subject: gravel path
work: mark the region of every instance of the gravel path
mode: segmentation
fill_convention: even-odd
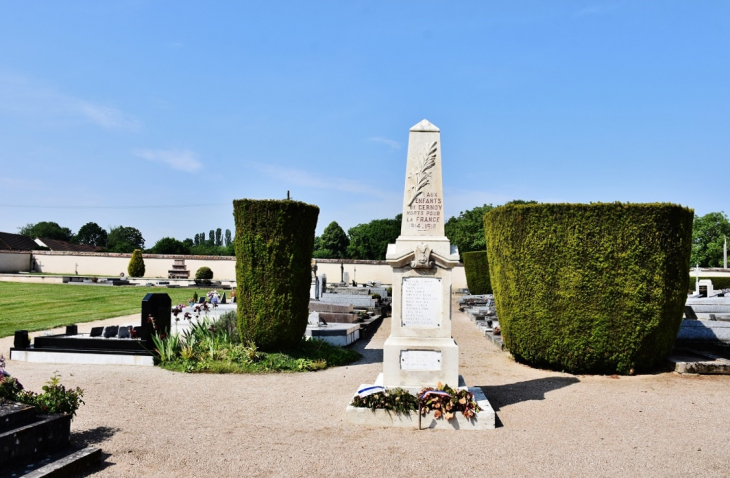
[[[371,340],[357,343],[365,359],[350,366],[309,373],[256,375],[194,375],[174,373],[151,367],[28,364],[8,361],[8,370],[26,386],[37,391],[55,370],[60,371],[64,385],[85,389],[85,404],[72,424],[75,441],[101,446],[106,457],[104,467],[89,476],[109,477],[350,476],[415,476],[427,473],[472,476],[730,476],[730,376],[682,376],[672,373],[628,377],[580,376],[537,370],[515,363],[486,340],[464,314],[454,311],[453,332],[461,353],[461,373],[469,385],[481,387],[497,412],[499,428],[482,432],[355,428],[345,422],[344,410],[357,386],[374,380],[382,368],[382,345],[391,328],[387,319]],[[106,324],[136,322],[137,315],[97,322]],[[0,351],[7,351],[13,338],[0,339]],[[81,324],[80,331],[96,324]]]

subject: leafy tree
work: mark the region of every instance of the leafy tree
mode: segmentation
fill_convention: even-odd
[[[151,248],[149,252],[157,254],[176,254],[185,255],[190,254],[190,246],[186,245],[186,243],[170,237],[164,237],[155,243],[155,245]],[[188,238],[186,241],[190,241]]]
[[[347,248],[350,242],[345,232],[336,221],[332,221],[325,229],[320,237],[315,239],[315,257],[328,258],[345,258],[347,255]]]
[[[129,276],[134,277],[143,277],[145,272],[145,266],[144,261],[142,255],[142,251],[139,249],[135,249],[131,257],[128,267],[128,272]]]
[[[191,248],[192,248],[194,244],[192,239],[188,238],[182,241],[187,248],[189,252]]]
[[[127,253],[132,252],[136,249],[143,249],[145,241],[141,233],[138,229],[131,227],[117,226],[110,229],[107,240],[107,249],[112,252],[116,252]]]
[[[208,244],[214,246],[215,244],[215,234],[214,230],[210,230],[209,233],[209,237]]]
[[[730,222],[727,216],[724,212],[712,212],[700,217],[695,216],[693,223],[691,265],[693,266],[697,264],[704,267],[723,267],[723,250],[725,237],[730,235]]]
[[[76,243],[102,247],[106,247],[108,234],[106,230],[102,228],[95,222],[88,222],[80,228],[76,236]]]
[[[485,213],[495,208],[492,204],[484,204],[484,206],[476,207],[470,210],[460,212],[459,216],[451,217],[445,224],[445,235],[449,238],[450,242],[458,247],[460,253],[476,251],[482,251],[486,249],[486,244],[483,219]],[[533,200],[528,201],[518,199],[507,202],[505,205],[538,204]]]
[[[215,245],[220,247],[221,246],[223,245],[222,240],[222,232],[221,228],[217,228],[215,234]]]
[[[398,214],[394,219],[380,219],[374,220],[366,224],[361,224],[349,229],[348,232],[350,243],[347,249],[347,255],[351,258],[355,259],[378,260],[384,260],[388,244],[393,243],[400,234],[402,214]]]
[[[235,255],[234,247],[232,243],[230,246],[217,246],[209,244],[206,240],[203,243],[197,246],[192,246],[190,249],[190,253],[194,255],[226,256],[231,256]]]
[[[193,243],[195,246],[199,245],[200,241],[199,234],[195,234],[193,241]]]
[[[233,241],[232,242],[232,238],[231,231],[228,229],[226,229],[225,234],[225,246],[227,247],[231,245]]]
[[[452,244],[458,246],[460,253],[486,250],[486,244],[484,226],[483,220],[484,214],[495,207],[491,204],[485,204],[482,206],[476,207],[470,210],[460,212],[458,216],[450,218],[445,224],[445,234]]]
[[[49,222],[44,221],[34,224],[27,224],[26,226],[19,228],[19,234],[28,236],[34,238],[45,238],[65,241],[69,242],[73,242],[73,234],[71,229],[63,227],[54,222]]]

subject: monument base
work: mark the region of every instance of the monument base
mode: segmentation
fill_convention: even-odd
[[[459,377],[459,389],[466,389],[473,394],[475,399],[482,410],[472,419],[468,419],[460,413],[456,413],[452,419],[448,420],[442,418],[436,419],[433,410],[420,418],[420,429],[474,430],[481,430],[494,429],[496,425],[496,414],[488,400],[480,388],[476,387],[467,387],[460,375]],[[386,427],[413,428],[419,429],[419,417],[417,412],[399,415],[394,412],[386,410],[376,410],[348,405],[346,409],[346,421],[353,425],[381,428]],[[380,373],[374,385],[382,385],[384,374]],[[416,394],[420,392],[421,388],[406,388],[409,392]],[[359,389],[367,387],[364,383]]]
[[[385,342],[383,348],[383,383],[386,388],[420,389],[429,386],[435,386],[438,382],[453,387],[460,382],[458,373],[459,361],[458,346],[452,338],[395,337],[391,335]]]

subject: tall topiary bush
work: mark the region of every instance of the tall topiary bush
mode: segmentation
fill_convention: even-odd
[[[492,294],[492,289],[489,268],[486,251],[475,251],[471,252],[465,252],[461,254],[464,265],[467,284],[470,293],[478,295],[485,294]]]
[[[145,273],[145,266],[144,261],[142,255],[142,251],[139,249],[135,249],[132,254],[131,258],[128,265],[128,275],[132,277],[143,277]]]
[[[290,348],[298,344],[306,330],[311,276],[310,264],[314,245],[314,234],[319,211],[318,207],[295,201],[255,200],[234,200],[235,237],[238,321],[241,338],[253,340],[260,349],[267,351]]]
[[[689,261],[691,250],[693,210],[670,204],[550,204],[507,206],[495,209],[484,216],[488,257],[498,316],[505,344],[517,360],[536,366],[575,372],[616,373],[628,374],[652,367],[671,350],[680,325],[689,281]]]

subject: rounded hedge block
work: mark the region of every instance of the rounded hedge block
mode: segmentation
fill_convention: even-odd
[[[202,280],[209,280],[213,279],[214,274],[212,270],[208,267],[206,266],[202,266],[204,267],[201,267],[197,270],[195,275],[195,279]]]
[[[307,324],[311,276],[311,261],[314,244],[314,235],[319,211],[318,207],[295,201],[255,200],[244,199],[233,201],[236,232],[235,240],[238,317],[239,332],[242,338],[252,340],[263,351],[273,351],[295,347],[303,337]]]
[[[689,264],[691,249],[693,210],[670,204],[593,204],[547,204],[504,206],[488,212],[484,217],[488,257],[498,316],[505,344],[517,360],[535,366],[580,373],[616,373],[629,374],[651,368],[671,351],[680,326],[689,283]]]
[[[461,254],[464,265],[467,284],[470,293],[475,295],[492,294],[492,288],[490,278],[489,266],[486,251],[475,251],[471,252],[465,252]]]

